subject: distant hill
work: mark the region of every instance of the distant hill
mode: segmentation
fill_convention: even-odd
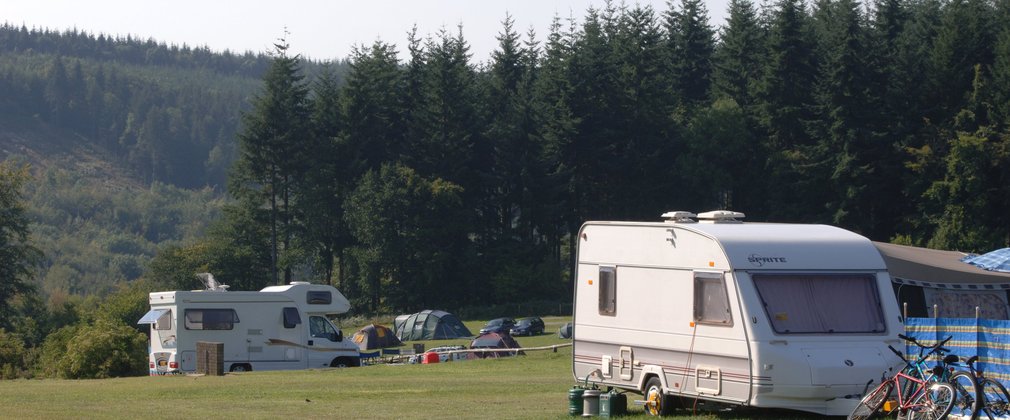
[[[138,278],[160,245],[185,242],[199,235],[219,211],[228,169],[236,154],[235,135],[241,124],[241,114],[261,86],[260,78],[270,64],[270,57],[260,53],[218,52],[131,38],[117,38],[74,31],[34,30],[7,24],[0,26],[0,158],[30,164],[35,178],[26,191],[36,223],[33,231],[47,258],[37,284],[50,296],[104,294],[120,282]],[[306,62],[306,72],[317,71],[323,64]]]

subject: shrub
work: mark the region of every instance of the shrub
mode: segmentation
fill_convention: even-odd
[[[43,353],[43,362],[51,365],[50,375],[70,379],[88,379],[143,375],[147,373],[147,336],[120,322],[106,319],[98,319],[94,324],[84,325],[62,329],[48,338]],[[64,352],[60,356],[60,342],[65,342]]]
[[[23,376],[25,365],[25,356],[26,352],[23,341],[15,335],[8,333],[4,329],[0,329],[0,379],[14,379]]]

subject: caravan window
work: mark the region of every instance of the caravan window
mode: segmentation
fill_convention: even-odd
[[[753,280],[775,333],[786,334],[876,333],[886,332],[875,276],[871,274],[753,274]]]
[[[608,315],[612,316],[616,315],[616,267],[599,267],[599,313],[602,315]]]
[[[732,319],[724,276],[720,273],[695,273],[694,286],[694,319],[696,323],[732,326]]]
[[[188,330],[232,330],[235,323],[239,322],[236,312],[232,309],[185,309],[185,328]]]

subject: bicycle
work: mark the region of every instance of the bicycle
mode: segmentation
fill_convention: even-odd
[[[984,400],[976,375],[972,372],[954,370],[953,366],[958,366],[960,359],[958,355],[946,354],[939,365],[942,369],[934,369],[931,375],[926,375],[922,365],[918,366],[917,372],[921,375],[920,378],[930,379],[951,384],[955,392],[955,398],[951,413],[955,417],[974,420],[978,418],[982,404]],[[898,333],[898,337],[919,347],[921,357],[924,348],[928,348],[913,338]],[[951,352],[940,345],[936,351],[938,355]]]
[[[858,420],[871,419],[878,415],[894,389],[909,388],[909,392],[897,392],[897,406],[888,409],[888,414],[898,409],[899,415],[910,420],[925,419],[941,419],[946,417],[951,411],[955,402],[956,394],[954,388],[951,384],[932,380],[923,369],[925,360],[933,354],[943,350],[942,346],[953,337],[948,338],[931,347],[920,346],[920,354],[916,362],[911,362],[901,353],[889,345],[889,349],[905,362],[905,367],[890,378],[883,379],[878,387],[864,396],[848,417],[849,420]],[[935,377],[942,377],[946,368],[942,365],[938,365],[930,370]]]
[[[1010,394],[1002,384],[994,379],[985,377],[983,370],[975,368],[974,362],[978,360],[978,355],[971,357],[965,362],[969,370],[976,380],[980,385],[983,402],[980,412],[985,413],[988,419],[992,420],[1010,415]]]

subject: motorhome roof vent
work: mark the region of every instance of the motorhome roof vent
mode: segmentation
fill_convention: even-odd
[[[293,281],[289,283],[292,285],[308,285],[312,283],[305,281],[304,281]]]
[[[667,222],[674,223],[695,223],[694,217],[697,216],[693,213],[685,211],[671,211],[671,212],[662,213],[661,217]]]
[[[745,217],[744,213],[725,210],[719,210],[700,213],[697,216],[700,222],[715,223],[741,223],[740,219]]]

